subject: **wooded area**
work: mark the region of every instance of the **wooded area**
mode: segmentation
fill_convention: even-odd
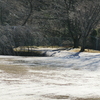
[[[84,51],[85,48],[88,48],[100,50],[100,0],[1,0],[0,3],[0,54],[13,54],[13,49],[14,47],[25,46],[53,46],[55,45],[60,46],[64,46],[68,47],[71,46],[74,48],[78,48],[79,46],[81,47],[80,51]]]

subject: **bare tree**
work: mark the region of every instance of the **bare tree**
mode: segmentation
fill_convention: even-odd
[[[68,21],[68,28],[71,35],[73,39],[77,38],[76,39],[82,38],[82,40],[81,51],[80,49],[81,52],[85,50],[86,41],[89,34],[96,28],[99,23],[100,19],[100,1],[98,0],[81,0],[75,1],[77,2],[73,4],[74,0],[65,0],[65,3],[67,7],[68,13],[67,11],[68,15],[67,17]],[[67,4],[70,3],[69,5]]]
[[[77,15],[79,22],[80,28],[82,36],[82,44],[80,52],[81,50],[81,52],[85,50],[85,47],[88,35],[98,26],[100,19],[100,1],[98,0],[94,0],[96,1],[92,0],[93,1],[88,0],[86,0],[82,1],[82,3],[78,6],[80,6],[80,10],[78,7],[78,17]]]
[[[78,48],[79,44],[79,41],[81,37],[80,27],[79,26],[79,22],[76,16],[77,14],[76,6],[78,2],[76,1],[78,0],[64,0],[66,6],[67,20],[66,19],[67,23],[66,21],[67,25],[66,27],[68,28],[68,32],[70,35],[74,43],[74,48]]]

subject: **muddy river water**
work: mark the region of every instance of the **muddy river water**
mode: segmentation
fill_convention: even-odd
[[[78,100],[75,98],[87,97],[91,97],[91,96],[95,97],[99,96],[100,91],[98,87],[100,87],[100,77],[99,79],[100,74],[98,72],[98,74],[94,72],[89,72],[73,68],[65,67],[67,66],[63,63],[67,60],[63,60],[52,57],[27,57],[9,56],[0,56],[0,100],[59,100]]]

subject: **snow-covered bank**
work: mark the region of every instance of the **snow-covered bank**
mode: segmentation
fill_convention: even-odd
[[[100,68],[100,53],[93,53],[79,52],[71,52],[64,50],[62,51],[49,51],[48,50],[47,55],[50,56],[56,57],[60,59],[60,62],[62,59],[63,64],[67,67],[79,68],[82,69],[80,68],[84,69],[87,69],[92,71],[99,70]]]
[[[49,55],[53,57],[35,57],[7,56],[0,56],[0,100],[48,100],[59,100],[57,99],[64,100],[77,100],[77,98],[100,98],[100,54],[98,53],[83,53],[69,52],[65,50],[61,51],[53,51],[45,52]]]

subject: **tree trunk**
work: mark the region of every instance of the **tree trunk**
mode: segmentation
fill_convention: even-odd
[[[79,46],[79,39],[75,39],[73,40],[74,42],[74,47],[72,48],[78,48]]]
[[[80,51],[80,52],[84,52],[85,51],[86,41],[86,37],[83,37],[82,41],[82,45]]]

